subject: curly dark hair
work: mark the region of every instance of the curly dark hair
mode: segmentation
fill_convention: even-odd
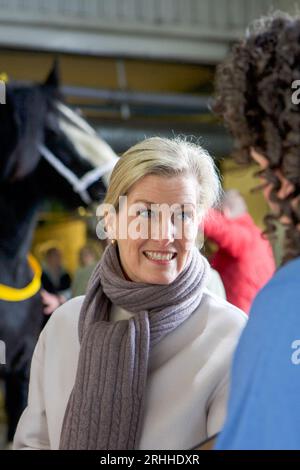
[[[300,198],[296,199],[300,192],[300,107],[292,102],[293,89],[292,84],[294,80],[300,79],[300,17],[293,17],[280,12],[256,21],[248,31],[245,39],[235,45],[229,58],[218,67],[216,78],[216,99],[213,110],[221,116],[234,139],[234,149],[233,156],[238,163],[249,164],[252,160],[250,154],[251,147],[266,157],[269,164],[267,169],[256,173],[263,176],[268,183],[274,184],[269,199],[279,206],[279,215],[270,214],[265,217],[266,233],[271,236],[276,233],[276,221],[285,215],[292,221],[286,226],[285,237],[285,251],[283,263],[300,255]],[[295,191],[284,200],[277,198],[277,192],[281,187],[281,183],[276,174],[277,169],[295,186]]]

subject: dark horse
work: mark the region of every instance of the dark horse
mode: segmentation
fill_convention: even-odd
[[[34,273],[28,261],[28,254],[36,221],[36,216],[41,202],[47,198],[55,198],[61,200],[70,208],[86,205],[93,201],[101,201],[105,193],[107,178],[117,159],[110,147],[98,137],[92,128],[81,118],[62,102],[58,88],[57,71],[55,67],[44,84],[31,86],[6,85],[6,105],[0,105],[0,293],[0,340],[6,343],[6,364],[0,366],[0,373],[6,384],[6,408],[8,416],[8,440],[12,440],[17,422],[27,402],[27,390],[31,358],[41,327],[43,317],[41,298],[37,287],[21,301],[6,295],[7,287],[17,294],[32,284]]]

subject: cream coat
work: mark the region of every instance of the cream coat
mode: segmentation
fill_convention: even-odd
[[[152,349],[150,356],[145,409],[145,416],[140,444],[140,449],[189,449],[220,430],[225,418],[229,373],[233,352],[241,332],[246,322],[246,315],[238,309],[206,290],[198,308],[182,325],[171,333]],[[14,449],[58,449],[62,424],[67,403],[75,380],[79,351],[78,330],[78,318],[84,297],[77,297],[64,304],[54,313],[40,336],[32,361],[29,397],[28,406],[21,417],[14,440]],[[111,320],[115,321],[130,317],[130,313],[113,306]]]

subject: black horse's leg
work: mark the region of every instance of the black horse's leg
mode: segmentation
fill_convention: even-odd
[[[32,356],[42,325],[43,316],[42,311],[42,303],[39,293],[24,302],[11,303],[8,314],[6,317],[6,327],[8,327],[9,319],[13,322],[15,327],[11,324],[11,328],[6,328],[6,335],[3,335],[7,345],[7,363],[5,367],[4,379],[5,383],[5,406],[8,424],[8,440],[10,443],[13,439],[20,416],[27,405],[28,389],[30,372],[30,368]],[[2,331],[5,329],[3,325]]]
[[[6,377],[5,384],[5,407],[8,419],[7,438],[7,442],[12,442],[16,429],[19,419],[21,415],[27,404],[28,388],[28,366],[21,371],[15,372],[9,372]]]

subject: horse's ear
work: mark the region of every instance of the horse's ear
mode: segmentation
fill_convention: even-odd
[[[49,86],[55,88],[59,88],[60,80],[60,73],[59,60],[57,57],[54,61],[53,65],[47,78],[45,82],[44,83],[45,86]]]

